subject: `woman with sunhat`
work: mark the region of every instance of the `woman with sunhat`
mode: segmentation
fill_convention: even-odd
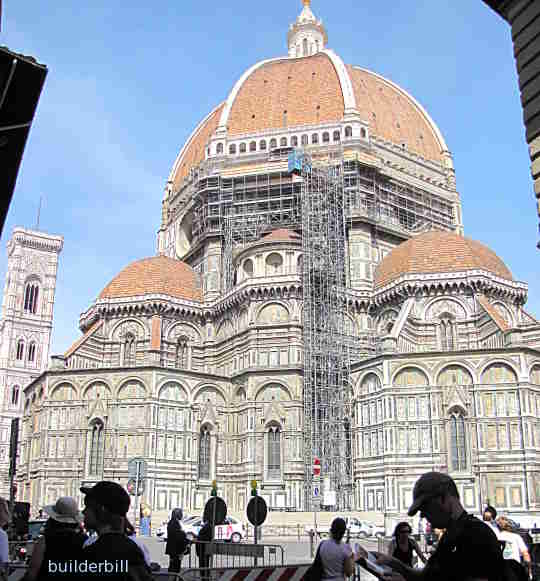
[[[70,562],[77,560],[82,553],[82,547],[87,537],[81,530],[81,525],[83,517],[78,508],[77,502],[72,497],[60,497],[55,504],[44,507],[44,512],[50,515],[45,525],[44,535],[35,543],[29,567],[24,577],[24,581],[33,581],[58,580],[71,581],[77,578],[75,573],[70,573]]]

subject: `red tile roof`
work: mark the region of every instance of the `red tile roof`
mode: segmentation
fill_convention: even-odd
[[[99,296],[99,299],[131,297],[142,295],[157,294],[167,295],[175,298],[186,299],[193,301],[199,301],[203,299],[196,272],[186,263],[163,256],[156,256],[133,262],[123,269],[103,290]]]

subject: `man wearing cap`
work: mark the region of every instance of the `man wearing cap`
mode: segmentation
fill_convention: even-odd
[[[426,518],[434,528],[446,529],[435,551],[423,570],[415,570],[395,559],[378,554],[378,562],[389,566],[408,581],[416,580],[429,581],[499,581],[503,565],[503,559],[497,538],[491,529],[478,519],[465,511],[460,501],[456,485],[449,475],[437,472],[430,472],[421,476],[414,486],[413,495],[413,502],[408,512],[408,516],[413,516],[420,510],[422,518]],[[390,578],[399,579],[399,575]]]
[[[85,527],[98,532],[98,537],[95,542],[83,549],[83,556],[87,566],[87,572],[82,571],[84,580],[103,579],[110,581],[149,581],[153,579],[146,567],[144,557],[139,547],[125,535],[125,520],[131,502],[128,493],[118,484],[114,482],[102,481],[90,488],[84,487],[80,489],[85,496],[84,501],[85,507],[83,511]]]

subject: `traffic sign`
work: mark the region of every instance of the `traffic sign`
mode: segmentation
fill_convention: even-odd
[[[211,526],[215,526],[223,524],[227,514],[227,506],[225,502],[221,497],[213,496],[207,502],[204,509],[203,517],[204,521],[208,522]]]
[[[141,479],[146,477],[147,469],[147,463],[144,458],[138,457],[134,457],[128,461],[128,466],[129,478],[137,478],[137,468],[138,470],[138,478]]]
[[[319,477],[321,473],[321,465],[319,457],[314,459],[313,470],[313,474],[315,477]]]
[[[320,496],[320,486],[319,484],[315,484],[313,487],[313,497],[315,498],[319,498]]]
[[[266,519],[268,510],[266,501],[262,497],[258,496],[253,496],[250,500],[247,507],[247,517],[250,523],[254,526],[259,526],[263,524]]]

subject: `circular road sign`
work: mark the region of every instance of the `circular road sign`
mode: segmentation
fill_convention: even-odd
[[[220,497],[211,497],[207,502],[204,509],[203,518],[205,521],[210,523],[210,525],[215,526],[223,524],[227,514],[227,506],[224,500]]]
[[[317,477],[320,476],[321,472],[320,458],[316,458],[314,459],[313,470],[313,475]]]
[[[266,501],[261,496],[255,496],[257,497],[252,497],[248,504],[247,509],[247,517],[250,523],[254,526],[259,526],[263,524],[266,519],[268,510]]]

